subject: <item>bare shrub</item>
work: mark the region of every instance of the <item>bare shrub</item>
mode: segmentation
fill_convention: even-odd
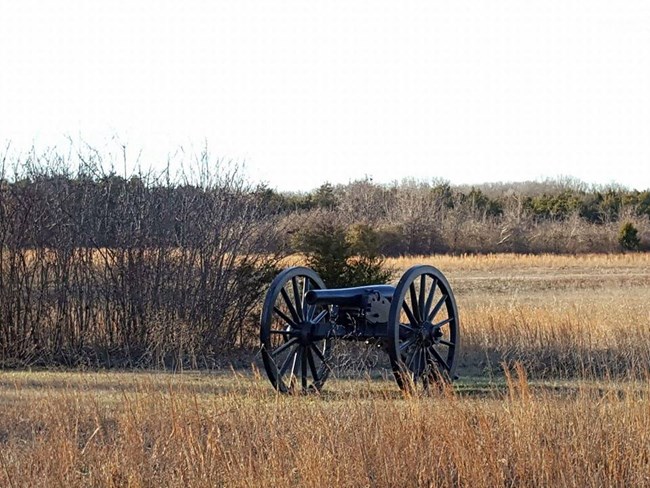
[[[259,203],[258,196],[237,165],[212,160],[205,150],[178,182],[150,173],[140,173],[124,178],[104,171],[100,157],[92,150],[78,154],[78,172],[71,171],[72,163],[56,153],[30,153],[26,160],[15,164],[11,183],[3,174],[0,189],[0,363],[5,364],[61,364],[144,365],[187,360],[196,365],[200,356],[210,359],[222,351],[250,343],[250,333],[261,291],[274,275],[282,252],[268,252],[268,242],[273,242],[282,228],[274,215]]]

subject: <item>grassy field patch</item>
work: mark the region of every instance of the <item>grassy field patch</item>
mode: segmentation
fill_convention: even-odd
[[[650,300],[648,255],[585,256],[575,260],[564,256],[424,258],[412,262],[437,265],[447,275],[458,297],[464,343],[457,383],[434,389],[424,396],[405,396],[382,365],[352,374],[342,371],[326,383],[321,395],[278,396],[259,368],[175,373],[142,371],[5,371],[0,374],[0,486],[206,486],[443,486],[650,486]],[[412,264],[405,260],[392,263],[402,270]]]

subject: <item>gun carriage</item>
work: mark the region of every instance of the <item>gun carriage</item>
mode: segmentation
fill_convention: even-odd
[[[437,268],[423,264],[408,269],[395,286],[380,284],[348,288],[328,289],[315,271],[305,267],[294,267],[283,270],[273,281],[266,295],[261,316],[260,335],[264,367],[273,386],[282,393],[321,390],[332,369],[332,348],[334,340],[365,341],[382,347],[388,354],[395,379],[402,390],[421,386],[426,388],[433,382],[453,380],[460,343],[459,319],[455,299],[448,281]]]

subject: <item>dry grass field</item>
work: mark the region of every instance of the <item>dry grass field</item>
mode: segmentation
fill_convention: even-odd
[[[419,397],[403,397],[392,378],[381,373],[329,379],[321,395],[278,396],[258,370],[172,373],[140,372],[0,372],[0,486],[380,486],[650,486],[650,255],[630,255],[433,257],[393,260],[386,263],[400,272],[414,263],[429,263],[441,268],[453,286],[460,309],[463,343],[459,380],[450,387]]]

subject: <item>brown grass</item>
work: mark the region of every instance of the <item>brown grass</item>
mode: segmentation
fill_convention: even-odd
[[[602,270],[616,270],[633,268],[650,274],[650,253],[591,254],[568,255],[546,254],[514,254],[502,253],[500,254],[472,255],[453,256],[449,255],[413,256],[387,259],[386,264],[394,269],[403,270],[413,265],[422,264],[430,264],[444,271],[458,272],[463,271],[490,271],[523,270],[537,269],[555,273],[559,270],[578,270],[590,273]]]
[[[425,397],[403,398],[392,379],[331,379],[320,396],[278,397],[260,374],[224,372],[216,374],[0,372],[0,486],[506,486],[650,486],[650,257],[647,253],[611,256],[534,256],[432,257],[392,262],[400,271],[414,263],[436,264],[449,278],[459,301],[463,330],[461,380],[452,387]]]
[[[650,361],[650,253],[631,254],[570,256],[542,255],[431,256],[389,260],[387,264],[396,269],[396,278],[405,269],[416,264],[431,264],[441,269],[448,278],[454,290],[461,314],[463,349],[461,372],[479,374],[497,368],[502,361],[518,361],[523,363],[530,374],[536,377],[569,377],[614,375],[618,376],[645,375]]]
[[[278,397],[262,379],[196,375],[40,374],[3,374],[3,402],[0,420],[0,486],[492,486],[650,486],[650,383],[547,385],[527,382],[521,370],[515,371],[502,390],[495,384],[486,391],[467,389],[455,394],[451,389],[430,397],[403,399],[392,382],[334,381],[322,397]]]

